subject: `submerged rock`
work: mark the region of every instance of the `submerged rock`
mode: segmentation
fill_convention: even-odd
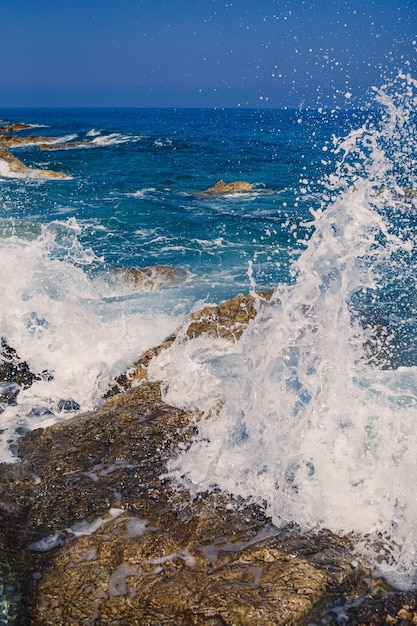
[[[200,193],[201,196],[223,195],[233,193],[237,193],[248,192],[253,190],[253,185],[247,182],[243,181],[236,181],[231,183],[225,184],[223,180],[220,180],[213,186]]]
[[[91,141],[71,141],[73,142],[51,143],[41,143],[38,147],[39,150],[44,151],[62,150],[67,149],[82,147],[90,147],[94,145]]]
[[[160,289],[168,288],[183,284],[187,276],[187,272],[182,268],[165,265],[156,265],[152,266],[135,268],[116,268],[111,271],[109,275],[110,282],[122,282],[126,283],[135,290],[148,292]]]
[[[41,136],[31,135],[23,137],[21,136],[10,135],[0,134],[0,147],[5,148],[11,148],[13,147],[31,144],[42,144],[51,143],[57,141],[54,138]]]

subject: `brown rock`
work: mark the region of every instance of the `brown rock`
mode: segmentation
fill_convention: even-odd
[[[352,564],[351,540],[325,532],[303,535],[296,527],[274,528],[261,506],[215,491],[201,494],[193,500],[185,490],[176,488],[166,476],[168,459],[188,446],[201,416],[171,407],[162,401],[158,383],[147,383],[144,375],[140,385],[109,399],[100,409],[27,434],[19,443],[20,464],[0,466],[0,546],[14,574],[22,602],[13,608],[18,615],[13,624],[37,626],[126,626],[195,625],[282,626],[333,623],[331,606],[349,602],[359,619],[383,608],[385,616],[415,615],[411,597],[383,604],[383,599],[394,597],[388,586],[379,584],[359,562]],[[234,340],[239,330],[256,315],[253,296],[240,296],[193,317],[188,330],[190,338],[205,332],[217,334],[223,326]],[[138,361],[144,370],[152,357],[172,343],[173,338]],[[368,603],[354,602],[358,597],[367,595]],[[362,620],[351,623],[375,623]]]
[[[0,159],[6,162],[12,172],[26,174],[30,174],[32,173],[46,178],[55,179],[66,179],[70,178],[66,173],[59,172],[48,170],[31,168],[24,165],[21,161],[5,148],[0,148]]]
[[[233,193],[237,193],[248,192],[253,190],[253,185],[244,181],[237,181],[227,184],[223,183],[225,182],[221,180],[213,186],[200,193],[201,196],[223,195]]]
[[[121,279],[140,291],[152,291],[163,288],[167,288],[182,284],[185,280],[187,275],[186,271],[182,268],[165,265],[157,265],[153,266],[138,268],[115,268],[110,274],[110,280],[114,279],[119,280]]]
[[[4,133],[17,132],[23,130],[30,129],[32,125],[19,122],[19,123],[10,124],[6,125],[0,126],[0,133]]]
[[[255,318],[257,311],[255,304],[255,298],[251,295],[239,294],[233,298],[226,301],[217,306],[208,306],[190,315],[190,320],[186,332],[187,336],[192,339],[206,333],[211,336],[224,338],[233,341],[238,341],[251,319]],[[122,374],[117,378],[116,383],[105,396],[110,397],[141,383],[148,381],[147,368],[151,360],[162,351],[170,347],[175,340],[175,337],[170,337],[157,348],[153,348],[144,353],[138,361],[134,363],[128,372]],[[272,296],[272,291],[259,292],[259,306],[265,306]]]
[[[52,142],[57,141],[53,138],[33,135],[26,136],[26,137],[11,135],[6,135],[2,134],[0,137],[0,147],[5,148],[10,148],[18,146],[34,144],[43,144]]]
[[[246,296],[239,294],[234,298],[224,302],[217,306],[208,306],[190,315],[191,320],[186,332],[189,338],[193,338],[205,333],[216,337],[220,337],[236,341],[242,334],[251,319],[254,319],[257,313],[255,306],[255,298],[251,295]],[[272,297],[272,292],[260,292],[260,303],[263,304]]]
[[[18,173],[27,173],[30,169],[26,166],[10,152],[4,148],[0,148],[0,160],[5,161],[8,165],[11,171]]]

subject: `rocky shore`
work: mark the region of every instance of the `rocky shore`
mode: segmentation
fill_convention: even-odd
[[[174,338],[142,356],[129,374],[121,377],[100,409],[25,435],[19,445],[20,464],[0,464],[0,528],[3,568],[12,573],[15,586],[7,593],[20,596],[20,603],[14,603],[14,625],[49,626],[219,625],[258,626],[324,624],[417,624],[416,598],[412,593],[398,593],[373,576],[367,565],[352,554],[352,538],[335,536],[328,532],[302,534],[294,525],[276,529],[261,507],[218,492],[204,493],[194,500],[164,476],[168,459],[189,444],[201,416],[174,408],[162,402],[159,383],[147,380],[147,364],[161,350],[170,348]],[[206,332],[235,341],[256,313],[254,297],[241,295],[216,307],[208,307],[191,316],[187,331],[190,340]],[[35,377],[3,342],[3,376],[19,385],[30,385]],[[263,305],[267,307],[269,294],[264,294]]]
[[[66,173],[49,170],[28,167],[8,150],[4,148],[0,147],[0,161],[4,161],[12,172],[19,174],[34,175],[45,178],[56,179],[66,179],[70,178]]]

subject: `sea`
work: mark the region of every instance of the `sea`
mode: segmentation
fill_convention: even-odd
[[[29,169],[18,173],[0,159],[0,338],[36,376],[30,387],[2,381],[0,392],[14,401],[1,403],[0,461],[18,464],[18,440],[27,432],[99,407],[118,375],[126,371],[142,353],[175,333],[175,345],[150,363],[149,377],[163,381],[163,397],[169,404],[206,413],[191,447],[171,460],[168,474],[179,485],[187,487],[192,495],[214,487],[262,503],[277,526],[292,522],[307,530],[328,529],[357,536],[357,554],[371,562],[396,587],[409,590],[417,584],[417,355],[416,343],[417,83],[410,75],[403,73],[370,91],[368,105],[357,106],[348,93],[345,107],[282,109],[0,109],[0,125],[23,123],[29,127],[13,134],[40,137],[9,149]],[[205,335],[190,342],[183,331],[191,312],[240,294],[254,294],[259,312],[237,343]],[[221,195],[203,193],[218,182],[246,181],[252,187],[246,191]],[[37,170],[63,171],[67,178],[52,179]],[[53,139],[52,150],[39,149],[44,135]],[[145,271],[146,280],[133,280],[132,270]],[[267,289],[273,293],[268,302],[263,294]]]

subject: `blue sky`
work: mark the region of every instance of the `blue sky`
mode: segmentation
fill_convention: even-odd
[[[263,106],[273,107],[329,105],[363,101],[370,86],[380,84],[384,77],[400,70],[410,70],[416,78],[417,40],[417,0],[119,0],[0,0],[2,31],[0,42],[0,107],[37,106],[141,106],[208,107]]]

